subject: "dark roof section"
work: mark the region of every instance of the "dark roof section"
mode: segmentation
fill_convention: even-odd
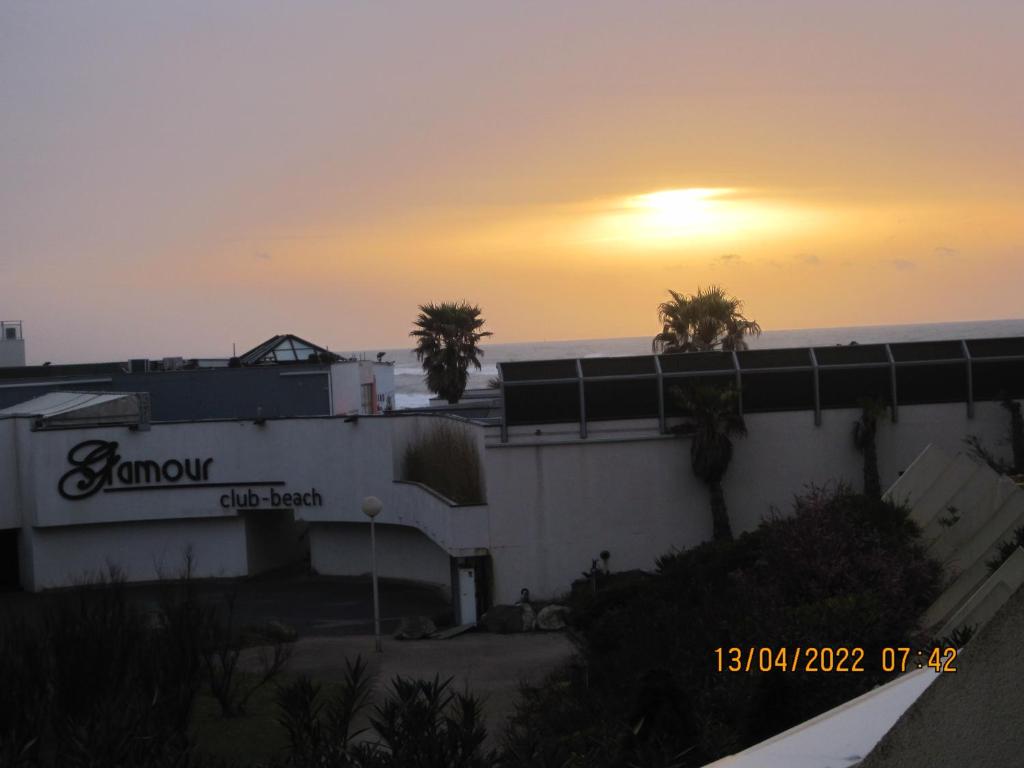
[[[292,334],[276,335],[239,356],[240,365],[254,365],[315,362],[335,362],[341,359],[340,356],[324,348]]]
[[[888,358],[884,344],[852,344],[823,347],[815,347],[814,351],[817,361],[821,366],[858,365],[872,363],[883,365],[888,365]]]
[[[645,418],[658,418],[664,428],[664,418],[682,415],[675,391],[693,381],[716,387],[738,387],[742,412],[749,413],[801,410],[814,411],[818,420],[822,409],[860,408],[865,399],[875,399],[897,409],[901,405],[964,402],[971,413],[975,402],[1024,397],[1024,337],[1007,338],[766,349],[638,356],[527,361],[499,363],[504,395],[504,426],[534,424],[579,422],[585,438],[587,421]]]
[[[1024,356],[1024,338],[1018,337],[1011,337],[1007,338],[967,340],[966,344],[973,358],[980,358],[1010,356]]]
[[[766,369],[804,367],[811,366],[810,352],[805,348],[781,348],[777,349],[749,350],[737,352],[737,358],[741,369]]]
[[[580,360],[583,375],[587,377],[594,377],[618,375],[649,374],[656,374],[654,357],[649,355],[641,356],[608,357],[598,358],[584,358]]]
[[[47,365],[32,366],[0,367],[0,380],[17,380],[21,381],[48,380],[60,378],[75,378],[85,376],[107,376],[124,372],[128,369],[125,363],[110,362],[106,363]]]
[[[576,359],[555,359],[523,362],[510,362],[500,363],[498,367],[501,377],[505,381],[535,381],[571,378],[577,378]]]
[[[667,354],[659,356],[663,373],[677,373],[701,371],[734,371],[734,363],[731,353],[721,352],[696,352],[681,354]]]

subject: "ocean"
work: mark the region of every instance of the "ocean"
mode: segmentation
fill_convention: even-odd
[[[787,330],[765,330],[760,337],[748,340],[751,349],[821,346],[851,343],[874,343],[1016,336],[1024,336],[1024,319],[923,324],[862,326]],[[651,336],[639,337],[530,342],[484,345],[483,370],[471,372],[468,388],[485,388],[489,379],[497,376],[496,363],[510,361],[651,354]],[[395,363],[396,408],[421,407],[427,405],[431,396],[424,383],[422,370],[410,346],[404,349],[368,350],[355,354],[372,359],[379,352],[385,352],[384,359]]]

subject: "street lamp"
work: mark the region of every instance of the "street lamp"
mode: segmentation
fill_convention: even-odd
[[[373,594],[374,627],[376,652],[382,652],[380,625],[379,602],[376,560],[375,529],[374,519],[383,508],[382,502],[376,496],[368,496],[363,499],[362,506],[362,511],[370,519],[371,555],[371,570]]]

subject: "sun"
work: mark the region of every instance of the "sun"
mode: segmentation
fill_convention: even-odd
[[[722,216],[724,209],[720,199],[731,193],[732,189],[709,187],[693,187],[685,189],[664,189],[632,198],[627,201],[627,207],[635,212],[634,222],[640,230],[646,229],[653,237],[681,237],[688,233],[705,233],[714,228]]]
[[[668,244],[682,240],[695,241],[721,234],[735,224],[733,205],[728,198],[734,189],[695,187],[662,190],[631,196],[621,200],[607,213],[598,218],[593,231],[596,240],[642,243],[650,245]]]
[[[718,187],[688,187],[657,190],[608,201],[603,209],[590,217],[585,229],[585,239],[594,245],[677,252],[681,249],[703,249],[708,252],[717,248],[736,249],[754,243],[762,244],[766,238],[791,237],[820,227],[823,217],[788,201],[750,189]]]

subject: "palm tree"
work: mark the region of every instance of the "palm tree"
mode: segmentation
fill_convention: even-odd
[[[434,393],[444,398],[450,403],[457,403],[465,390],[468,378],[468,368],[472,364],[477,370],[481,369],[480,357],[485,353],[477,346],[482,338],[492,336],[491,332],[481,330],[484,324],[479,307],[462,302],[428,303],[419,307],[420,313],[414,323],[417,328],[409,334],[417,339],[417,346],[414,351],[424,370],[427,387]]]
[[[713,536],[716,541],[732,539],[732,532],[721,482],[731,462],[733,447],[731,435],[746,435],[745,423],[737,408],[737,394],[734,388],[724,388],[703,384],[695,384],[675,391],[677,400],[689,413],[694,423],[691,446],[691,464],[694,474],[708,485],[713,527]]]
[[[854,424],[853,436],[855,447],[863,456],[863,470],[864,494],[873,499],[880,499],[882,495],[878,461],[876,437],[879,418],[884,414],[886,406],[882,401],[874,398],[866,398],[861,400],[861,416]]]
[[[658,312],[664,329],[652,340],[652,351],[660,353],[677,353],[720,349],[726,351],[747,349],[744,337],[750,335],[760,336],[761,329],[758,323],[748,319],[741,313],[742,303],[738,298],[728,296],[722,287],[711,285],[706,290],[698,288],[696,295],[686,295],[670,290],[671,300],[659,304]]]

